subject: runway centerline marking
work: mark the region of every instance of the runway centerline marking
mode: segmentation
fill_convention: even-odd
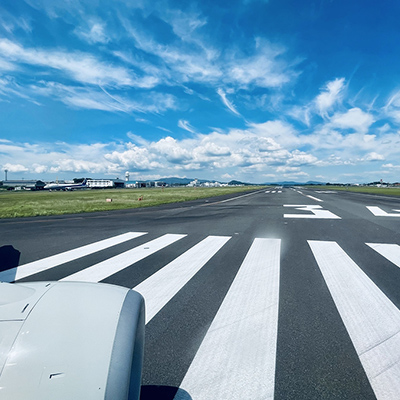
[[[322,273],[329,290],[354,346],[373,389],[378,400],[397,400],[400,392],[400,311],[389,299],[343,250],[336,242],[316,241],[308,241],[315,258]]]
[[[311,212],[311,214],[284,214],[284,218],[294,218],[317,219],[340,219],[342,218],[327,210],[322,209],[322,206],[318,205],[282,205],[285,207],[292,207],[296,209],[296,210],[307,211]]]
[[[222,399],[236,400],[249,399],[273,399],[274,393],[278,319],[280,263],[280,239],[266,239],[256,238],[245,258],[199,349],[180,386],[183,390],[177,393],[174,400],[183,400],[184,390],[194,399],[199,400]]]

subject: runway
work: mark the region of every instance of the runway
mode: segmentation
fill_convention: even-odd
[[[273,188],[244,195],[210,199],[155,208],[80,215],[0,221],[0,238],[3,251],[13,249],[19,256],[15,266],[11,261],[0,267],[0,281],[73,280],[117,284],[140,291],[146,300],[146,339],[142,399],[266,399],[397,399],[400,392],[400,269],[400,200],[379,196],[301,188]]]

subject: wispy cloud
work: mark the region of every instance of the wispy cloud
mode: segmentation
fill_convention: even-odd
[[[325,118],[328,118],[328,113],[337,102],[338,104],[341,100],[343,95],[343,91],[345,88],[345,78],[336,78],[335,80],[328,82],[321,93],[316,97],[315,102],[320,115]]]
[[[219,88],[217,91],[218,95],[221,97],[222,101],[229,110],[238,116],[240,116],[240,114],[236,109],[232,103],[227,99],[226,94],[223,90],[224,89]]]
[[[114,95],[100,86],[96,87],[86,87],[68,86],[53,82],[42,82],[30,87],[29,90],[33,93],[55,99],[75,108],[90,109],[114,112],[133,113],[162,113],[168,110],[172,110],[177,108],[177,100],[173,95],[154,92],[146,92],[142,93],[139,100],[133,100],[128,97],[123,97],[118,94]]]
[[[153,87],[157,82],[151,77],[147,77],[139,78],[134,72],[122,67],[113,65],[100,61],[95,57],[84,53],[74,52],[68,52],[56,50],[48,50],[33,48],[26,48],[15,42],[5,39],[0,39],[0,46],[1,58],[10,63],[18,63],[21,67],[25,64],[38,67],[49,68],[63,72],[72,79],[81,83],[99,85],[143,87],[148,88]]]
[[[196,133],[196,130],[192,127],[188,121],[184,120],[179,120],[178,123],[178,127],[179,127],[191,133]]]
[[[94,20],[89,20],[86,27],[77,27],[74,32],[77,36],[91,44],[98,43],[109,43],[110,39],[106,32],[105,28],[105,24],[100,21]]]

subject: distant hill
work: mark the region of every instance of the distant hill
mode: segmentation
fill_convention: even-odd
[[[164,178],[157,180],[163,182],[164,182],[169,185],[186,185],[195,180],[195,178],[185,178],[171,177],[167,177],[169,178]],[[231,180],[233,181],[228,182],[229,185],[255,185],[252,183],[247,183],[235,180]],[[216,182],[216,180],[197,179],[198,183]],[[217,181],[221,183],[225,183],[227,182],[219,181]]]
[[[243,185],[247,186],[254,185],[253,183],[247,183],[235,180],[230,181],[228,184],[231,185]]]
[[[157,181],[163,182],[169,185],[186,185],[190,183],[194,179],[184,178],[173,177],[170,177],[166,178],[158,179]]]
[[[163,182],[169,185],[186,185],[195,180],[195,178],[188,178],[170,177],[166,177],[156,180],[158,181]],[[317,185],[326,184],[321,182],[313,181],[304,182],[286,181],[282,181],[280,182],[274,182],[264,183],[264,185],[274,185],[285,186],[306,185]],[[227,184],[232,185],[249,185],[247,186],[255,185],[254,183],[244,182],[236,180],[232,180]],[[215,182],[215,180],[198,179],[198,183]],[[221,183],[227,183],[225,182],[218,181]]]
[[[325,185],[326,183],[315,181],[299,182],[291,181],[283,181],[279,182],[273,182],[265,183],[265,185],[270,185],[289,186],[293,186],[312,185]]]

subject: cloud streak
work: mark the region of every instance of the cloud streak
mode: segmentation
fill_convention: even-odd
[[[240,114],[236,109],[232,103],[227,99],[226,94],[220,87],[217,91],[217,92],[221,99],[224,105],[233,113],[238,116],[240,116]]]
[[[149,88],[154,87],[157,82],[151,77],[145,77],[141,78],[137,77],[133,71],[130,71],[125,68],[100,61],[94,56],[78,52],[68,52],[56,50],[50,50],[26,48],[15,42],[5,39],[0,39],[0,54],[4,61],[12,64],[16,62],[20,68],[25,64],[45,68],[49,68],[63,72],[72,79],[81,83],[96,85],[123,86],[128,86]]]

